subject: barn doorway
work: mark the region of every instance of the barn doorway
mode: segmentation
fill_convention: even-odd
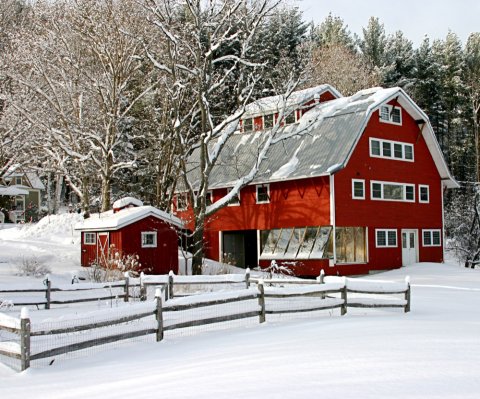
[[[222,258],[223,262],[242,268],[253,268],[258,266],[258,253],[257,234],[257,230],[243,230],[241,231],[230,231],[222,232]]]
[[[402,266],[408,266],[417,262],[418,262],[418,238],[416,230],[410,230],[402,229]]]

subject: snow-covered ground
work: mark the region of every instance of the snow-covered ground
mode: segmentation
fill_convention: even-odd
[[[336,312],[326,311],[318,315],[272,322],[268,321],[262,325],[250,323],[227,330],[204,332],[189,336],[172,337],[167,335],[162,343],[146,342],[128,344],[87,357],[57,361],[50,365],[17,373],[0,364],[0,399],[25,397],[46,398],[81,398],[100,399],[131,397],[139,399],[166,396],[172,398],[302,398],[325,397],[361,398],[478,398],[480,390],[480,271],[467,269],[451,264],[417,264],[413,266],[373,276],[369,278],[402,282],[410,274],[412,285],[412,311],[406,315],[399,310],[351,309],[343,318]],[[40,249],[42,256],[52,256],[51,265],[54,272],[66,271],[68,261],[72,268],[78,267],[78,252],[65,250],[73,238],[69,236],[57,243],[36,237],[25,236],[13,230],[11,234],[0,232],[0,269],[14,266],[11,260],[23,256],[19,249],[24,247],[25,255]],[[1,271],[0,281],[12,277],[8,272]],[[57,259],[57,250],[64,258]]]

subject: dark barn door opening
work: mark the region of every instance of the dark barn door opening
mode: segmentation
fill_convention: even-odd
[[[223,232],[223,246],[222,250],[223,256],[223,262],[239,267],[244,268],[248,267],[253,268],[258,266],[258,262],[257,255],[258,251],[257,244],[257,230],[245,230],[243,231],[233,231]]]

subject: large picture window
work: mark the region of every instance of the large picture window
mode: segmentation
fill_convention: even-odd
[[[336,256],[337,263],[364,263],[367,261],[366,240],[366,229],[363,227],[336,227],[335,232]]]
[[[402,183],[392,183],[388,182],[372,181],[371,184],[371,199],[374,200],[402,201],[407,202],[415,202],[415,185]]]
[[[260,259],[321,259],[327,257],[327,246],[331,234],[332,226],[319,226],[317,227],[301,227],[265,230],[261,232],[261,252]]]

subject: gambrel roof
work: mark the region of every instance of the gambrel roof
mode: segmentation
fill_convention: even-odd
[[[414,119],[424,122],[422,133],[444,185],[451,188],[458,186],[449,171],[427,116],[401,88],[374,88],[361,91],[350,97],[344,97],[318,104],[304,115],[299,122],[284,128],[283,134],[290,137],[271,146],[252,184],[330,175],[346,166],[372,114],[381,106],[395,99]],[[233,186],[236,181],[250,171],[257,161],[257,155],[267,137],[267,131],[261,131],[249,134],[236,134],[231,136],[225,146],[210,176],[209,188],[223,188]],[[189,159],[191,170],[189,177],[194,186],[198,180],[199,150],[197,149]]]

